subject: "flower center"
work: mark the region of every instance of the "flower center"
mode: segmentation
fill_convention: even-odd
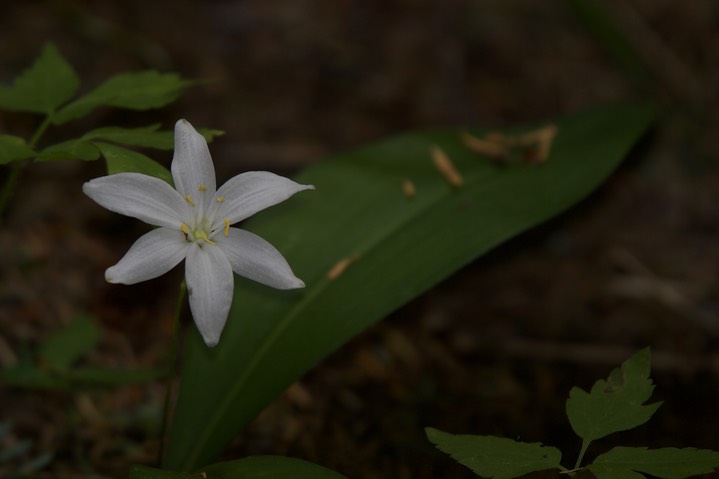
[[[197,227],[190,229],[187,225],[183,223],[180,228],[183,233],[187,242],[194,242],[198,244],[198,246],[202,246],[206,243],[211,244],[215,244],[215,242],[210,239],[206,230],[202,227]],[[203,225],[205,223],[203,220]]]
[[[210,213],[208,218],[207,205],[205,199],[205,193],[208,188],[204,185],[198,186],[198,202],[189,194],[185,195],[185,199],[195,212],[193,214],[194,217],[187,223],[182,223],[180,228],[184,235],[186,241],[195,243],[201,247],[205,244],[215,244],[215,242],[211,239],[222,226],[216,224],[213,218],[215,213]],[[223,232],[225,237],[229,236],[230,222],[228,217],[223,220],[224,228]],[[216,198],[217,202],[221,204],[225,198],[221,196]]]

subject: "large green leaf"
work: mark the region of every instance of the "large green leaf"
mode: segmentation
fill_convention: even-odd
[[[592,191],[613,170],[654,117],[652,109],[644,106],[613,106],[575,114],[557,123],[559,131],[546,164],[531,166],[517,164],[497,166],[465,149],[457,129],[443,129],[402,135],[317,164],[295,178],[302,183],[315,184],[316,191],[306,192],[253,218],[245,226],[276,245],[308,287],[302,290],[277,291],[237,278],[235,300],[222,339],[216,348],[208,350],[195,332],[190,336],[166,466],[186,470],[210,462],[267,403],[328,353],[359,332],[501,242],[565,210]],[[463,187],[451,187],[432,164],[429,150],[439,144],[463,176]],[[330,279],[327,272],[348,257],[354,260],[338,278]],[[401,185],[404,178],[414,182],[415,196],[404,194]]]
[[[47,44],[39,57],[32,66],[16,78],[12,86],[0,85],[0,108],[37,113],[49,114],[73,96],[77,90],[79,83],[77,76],[72,68],[63,58],[53,44]]]
[[[539,443],[526,443],[500,437],[471,435],[454,435],[431,428],[427,428],[426,432],[429,440],[439,449],[450,456],[458,462],[471,469],[477,476],[495,479],[510,479],[536,471],[561,468],[561,453],[557,448],[544,446]]]

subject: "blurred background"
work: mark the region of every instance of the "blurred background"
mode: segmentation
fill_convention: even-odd
[[[140,113],[104,110],[47,132],[44,144],[75,136],[101,124],[137,126],[160,122],[168,129],[179,118],[227,132],[211,146],[220,182],[244,170],[261,169],[288,175],[332,155],[407,130],[442,125],[493,127],[539,121],[595,104],[649,98],[660,106],[661,119],[604,187],[568,213],[512,241],[470,265],[346,345],[315,368],[266,409],[227,451],[226,460],[250,454],[285,454],[322,464],[353,478],[453,478],[474,476],[436,451],[423,435],[425,425],[457,433],[495,434],[562,447],[567,465],[573,463],[580,445],[566,422],[563,404],[572,385],[588,388],[639,348],[652,346],[656,398],[666,402],[649,424],[598,442],[595,454],[615,444],[719,448],[719,352],[719,168],[719,22],[717,1],[621,0],[589,1],[443,0],[106,1],[5,1],[0,5],[0,81],[6,84],[35,60],[45,42],[52,41],[81,76],[83,92],[121,71],[155,69],[203,80],[167,109]],[[103,326],[102,340],[86,361],[106,366],[148,368],[164,364],[180,271],[135,287],[106,285],[103,270],[117,261],[146,226],[100,209],[80,192],[83,181],[104,174],[102,164],[75,161],[33,165],[25,171],[0,234],[0,365],[8,367],[78,314],[89,313]],[[163,388],[160,382],[119,388],[88,388],[70,391],[26,391],[0,385],[0,422],[12,421],[12,431],[1,438],[0,451],[29,440],[29,449],[1,473],[50,452],[51,458],[33,478],[126,478],[129,464],[155,462]],[[39,120],[31,115],[0,112],[0,132],[30,137]],[[151,153],[167,166],[172,153]]]

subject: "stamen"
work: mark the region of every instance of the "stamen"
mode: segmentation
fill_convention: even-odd
[[[206,232],[202,231],[203,232],[196,233],[196,237],[198,237],[202,239],[206,242],[210,244],[214,244],[216,243],[209,239]]]
[[[224,221],[225,227],[224,232],[224,236],[227,237],[229,236],[230,223],[229,218],[225,218]]]
[[[196,206],[196,204],[194,200],[193,200],[189,194],[187,194],[185,198],[188,203],[193,206]]]
[[[190,232],[189,229],[185,223],[181,224],[180,228],[184,235],[186,240],[189,240],[189,236]]]
[[[203,191],[203,192],[207,190],[207,186],[205,185],[200,185],[198,188],[199,191]]]
[[[222,196],[218,196],[216,200],[219,204],[220,203],[224,202],[225,198]]]

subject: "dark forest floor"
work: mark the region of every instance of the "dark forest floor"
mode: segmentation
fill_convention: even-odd
[[[605,2],[646,66],[647,78],[639,79],[616,63],[565,2],[477,1],[325,1],[316,0],[129,2],[4,2],[0,10],[0,81],[7,82],[33,60],[46,40],[52,40],[79,72],[87,89],[118,71],[153,68],[211,80],[194,88],[168,109],[143,113],[97,113],[47,134],[47,141],[85,131],[98,122],[140,125],[161,121],[168,128],[180,117],[228,132],[211,147],[221,181],[243,170],[262,169],[289,175],[328,156],[405,130],[440,125],[498,126],[558,116],[586,106],[649,95],[664,108],[660,122],[602,188],[568,213],[510,242],[468,266],[339,349],[269,406],[227,452],[226,459],[253,454],[286,454],[322,464],[355,479],[473,477],[470,472],[446,459],[425,440],[423,427],[431,426],[457,433],[497,434],[564,447],[569,463],[580,447],[564,417],[564,402],[572,385],[588,387],[641,347],[652,346],[657,399],[666,401],[654,420],[639,429],[599,442],[598,449],[621,439],[625,445],[719,447],[719,243],[719,10],[715,3],[640,0]],[[145,226],[100,209],[80,192],[82,183],[103,173],[101,164],[67,162],[27,168],[0,234],[0,365],[11,366],[21,353],[82,313],[91,313],[103,326],[101,345],[89,359],[99,364],[127,367],[156,367],[166,354],[178,271],[137,288],[105,284],[102,271],[117,261]],[[38,478],[125,478],[129,464],[154,462],[164,387],[159,382],[115,389],[56,392],[19,391],[0,385],[0,421],[12,420],[14,428],[5,447],[24,439],[35,441],[28,457],[51,450],[55,457]],[[0,112],[0,132],[29,136],[36,126],[30,116]],[[170,153],[156,159],[169,164]]]

